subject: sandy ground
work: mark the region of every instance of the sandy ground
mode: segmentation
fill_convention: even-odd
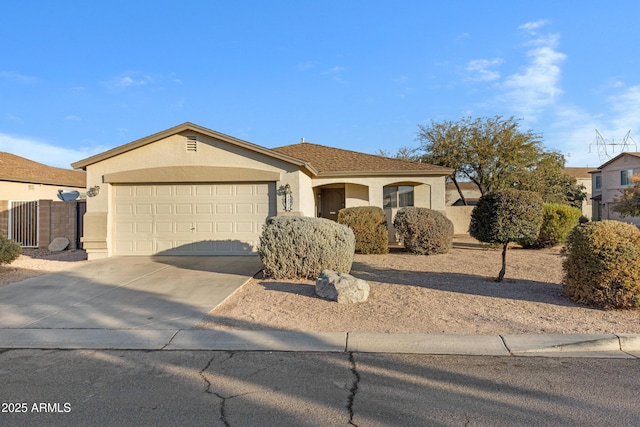
[[[0,266],[0,286],[24,280],[33,277],[48,273],[67,269],[80,263],[86,262],[87,256],[85,250],[67,250],[59,252],[51,252],[47,250],[32,249],[24,248],[21,256],[9,265],[4,264]]]
[[[225,301],[198,324],[196,328],[225,330],[234,329],[344,332],[351,331],[406,333],[496,334],[541,333],[640,333],[640,310],[626,311],[604,311],[576,305],[563,296],[561,284],[563,273],[559,248],[538,251],[515,248],[508,251],[506,278],[502,283],[493,282],[501,267],[501,252],[481,245],[469,237],[456,236],[453,251],[445,255],[421,256],[395,251],[387,255],[356,255],[351,274],[367,281],[372,289],[366,302],[354,304],[341,304],[316,297],[313,281],[282,281],[254,278]]]
[[[195,328],[225,330],[236,329],[259,330],[404,332],[409,333],[500,334],[515,333],[640,333],[640,311],[598,310],[574,304],[562,295],[562,259],[558,248],[540,251],[512,248],[508,254],[506,280],[501,283],[493,282],[500,269],[500,251],[486,248],[469,237],[456,236],[453,249],[449,254],[432,256],[411,255],[398,250],[386,255],[356,255],[352,274],[367,281],[372,289],[367,302],[355,304],[341,304],[316,297],[313,281],[279,281],[254,278],[232,295],[199,323]],[[0,266],[0,286],[51,272],[63,270],[86,262],[86,253],[81,250],[58,252],[25,249],[23,255],[11,264]]]

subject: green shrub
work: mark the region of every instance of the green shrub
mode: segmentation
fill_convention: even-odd
[[[315,279],[323,269],[329,269],[343,273],[349,273],[352,264],[355,246],[355,236],[349,227],[327,219],[306,217],[273,217],[267,221],[263,229],[258,250],[262,263],[265,277],[280,279],[302,278]]]
[[[565,204],[545,203],[543,206],[544,211],[542,225],[537,239],[533,240],[524,240],[519,242],[525,247],[530,248],[547,248],[565,242],[569,234],[574,227],[578,225],[582,214],[580,209]]]
[[[21,254],[21,246],[17,242],[8,239],[2,235],[0,235],[0,265],[5,264],[9,264],[19,257]]]
[[[496,280],[498,282],[503,280],[506,269],[506,256],[509,243],[514,242],[537,239],[543,219],[543,203],[539,194],[533,192],[513,189],[505,189],[492,192],[482,196],[472,211],[469,229],[470,235],[481,242],[503,245],[502,256],[502,268]]]
[[[575,302],[601,308],[640,308],[640,230],[633,225],[617,221],[606,220],[583,224],[575,227],[568,237],[564,252],[566,257],[563,263],[564,273],[563,286],[565,294]]]
[[[447,253],[452,249],[454,228],[453,224],[444,214],[427,208],[407,207],[399,210],[395,216],[393,224],[405,247],[409,252],[426,255]]]
[[[388,253],[388,230],[386,220],[386,216],[382,208],[367,206],[365,207],[356,207],[341,209],[338,213],[338,223],[348,226],[353,232],[355,236],[355,252],[363,254],[384,254]]]

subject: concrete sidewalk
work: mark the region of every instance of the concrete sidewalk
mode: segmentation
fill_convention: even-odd
[[[300,332],[278,331],[220,331],[185,329],[173,330],[118,329],[0,329],[0,349],[101,349],[257,351],[390,353],[411,354],[497,356],[578,357],[640,359],[640,334],[614,334],[592,335],[566,334],[532,335],[464,335],[442,334],[396,334],[353,332]]]

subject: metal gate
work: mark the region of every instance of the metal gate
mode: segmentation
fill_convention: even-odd
[[[38,247],[39,240],[38,229],[38,201],[9,201],[9,223],[8,238],[17,242],[23,247]]]

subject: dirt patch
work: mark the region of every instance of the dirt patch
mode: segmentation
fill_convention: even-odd
[[[1,286],[49,273],[67,269],[86,261],[88,256],[84,250],[67,250],[59,252],[51,252],[47,250],[33,249],[23,248],[21,256],[9,265],[0,265],[0,286]]]
[[[559,248],[538,251],[515,248],[508,253],[506,279],[501,283],[493,282],[501,267],[501,252],[481,245],[467,236],[456,236],[453,250],[449,254],[430,256],[411,255],[398,250],[386,255],[356,255],[351,275],[367,280],[372,290],[369,298],[365,303],[341,304],[323,300],[315,295],[314,281],[284,281],[253,279],[205,317],[195,328],[229,330],[234,329],[344,332],[352,331],[407,333],[500,334],[515,333],[640,333],[640,311],[598,310],[576,305],[563,296],[561,283],[563,274]]]

